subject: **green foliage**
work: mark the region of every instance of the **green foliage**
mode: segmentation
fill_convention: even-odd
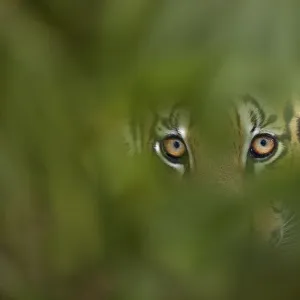
[[[299,5],[291,2],[251,1],[141,0],[74,1],[60,0],[31,0],[5,1],[0,2],[0,196],[0,299],[122,299],[126,300],[171,299],[297,299],[298,258],[293,256],[249,247],[249,222],[253,205],[279,196],[297,207],[298,195],[298,169],[288,167],[269,179],[248,182],[246,197],[227,195],[221,187],[193,181],[189,183],[180,181],[149,155],[128,159],[121,136],[122,125],[132,110],[138,115],[145,113],[145,108],[181,101],[191,105],[207,143],[220,152],[228,145],[224,112],[235,94],[255,90],[263,91],[273,102],[285,100],[298,90],[298,40]]]

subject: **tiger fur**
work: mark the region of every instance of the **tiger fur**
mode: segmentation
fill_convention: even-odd
[[[257,178],[287,163],[289,157],[293,155],[295,147],[299,140],[300,134],[300,112],[297,116],[297,101],[287,101],[280,103],[265,103],[261,98],[248,94],[239,98],[229,110],[231,115],[231,123],[230,128],[231,134],[228,138],[233,140],[226,149],[217,154],[201,140],[201,136],[190,111],[177,104],[162,110],[157,110],[150,114],[149,119],[143,118],[142,122],[137,121],[129,124],[126,128],[125,137],[129,154],[133,155],[147,151],[151,151],[162,163],[178,172],[183,177],[190,173],[202,182],[211,179],[231,190],[241,190],[245,178],[253,176]],[[265,241],[278,246],[284,241],[285,227],[291,216],[288,210],[282,205],[281,201],[274,201],[254,214],[253,227]],[[183,146],[184,154],[177,157]]]

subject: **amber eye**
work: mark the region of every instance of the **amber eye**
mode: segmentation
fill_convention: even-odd
[[[265,158],[272,154],[276,148],[277,146],[277,142],[276,138],[269,134],[260,134],[256,136],[255,136],[252,141],[251,143],[250,152],[255,158]]]
[[[176,137],[168,137],[162,141],[162,143],[165,154],[173,158],[177,159],[183,157],[186,152],[186,146],[185,144],[180,138]]]

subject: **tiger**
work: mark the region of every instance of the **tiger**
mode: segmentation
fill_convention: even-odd
[[[168,105],[162,109],[155,109],[149,112],[148,118],[144,116],[140,119],[131,120],[125,127],[124,134],[128,155],[133,156],[147,152],[152,154],[165,166],[176,173],[182,178],[195,177],[203,182],[211,180],[231,190],[240,189],[247,177],[261,178],[262,174],[267,174],[272,170],[280,170],[280,166],[284,166],[289,163],[289,158],[294,154],[293,146],[298,140],[296,132],[300,125],[295,112],[295,101],[283,101],[276,103],[264,101],[262,97],[249,93],[237,97],[230,105],[230,109],[224,114],[229,116],[229,129],[227,149],[218,154],[201,139],[200,128],[195,125],[197,121],[191,110],[180,103]],[[280,200],[276,199],[254,213],[252,224],[253,228],[266,243],[277,247],[284,244],[291,221],[294,216],[289,209],[284,206]]]

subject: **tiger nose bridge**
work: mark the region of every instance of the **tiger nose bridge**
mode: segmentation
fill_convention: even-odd
[[[240,162],[238,158],[224,158],[223,162],[221,162],[217,168],[218,169],[217,180],[219,184],[220,184],[227,189],[235,193],[241,193],[242,189],[244,174],[243,169]]]

